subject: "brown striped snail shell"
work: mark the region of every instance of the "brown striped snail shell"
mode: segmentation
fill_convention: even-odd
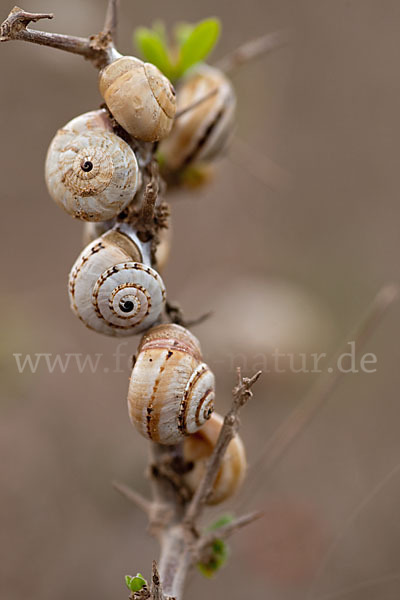
[[[166,295],[164,284],[160,276],[150,265],[150,245],[141,243],[132,229],[122,224],[90,243],[82,252],[72,268],[69,278],[69,296],[72,310],[87,327],[98,332],[119,337],[139,333],[153,326],[159,318],[165,303]]]
[[[198,431],[184,440],[183,447],[183,455],[186,462],[194,466],[184,477],[185,483],[194,493],[203,477],[208,460],[217,442],[223,423],[223,418],[215,412],[208,422]],[[212,505],[221,503],[235,494],[243,483],[246,471],[246,458],[244,446],[238,434],[236,434],[229,444],[224,456],[222,464],[213,487],[213,491],[207,503]]]
[[[208,65],[202,64],[190,72],[182,82],[177,91],[177,112],[183,111],[216,90],[210,97],[176,118],[170,136],[160,145],[160,153],[167,169],[171,171],[177,171],[193,163],[209,161],[222,153],[225,149],[233,130],[236,101],[235,93],[229,80],[222,71]]]
[[[135,364],[132,371],[128,394],[128,405],[131,422],[143,436],[157,443],[169,445],[178,443],[186,436],[198,430],[210,417],[213,411],[215,382],[214,375],[203,361],[198,340],[185,328],[174,324],[158,325],[145,334],[140,344]]]
[[[153,65],[130,56],[124,56],[110,63],[100,72],[99,81],[100,92],[108,108],[118,123],[131,135],[139,140],[153,142],[167,137],[171,130],[176,109],[175,91],[169,80]]]
[[[128,144],[113,132],[112,125],[104,109],[83,114],[75,118],[58,131],[51,143],[46,157],[45,176],[49,193],[56,203],[73,217],[88,221],[105,221],[118,215],[132,200],[140,183],[140,174],[135,154]]]

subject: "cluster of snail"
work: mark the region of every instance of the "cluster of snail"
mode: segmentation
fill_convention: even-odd
[[[166,291],[160,273],[168,253],[168,238],[162,235],[154,252],[151,239],[141,235],[135,223],[141,204],[149,165],[158,149],[168,170],[176,173],[191,164],[212,159],[224,148],[232,128],[235,103],[235,96],[230,83],[222,72],[206,65],[197,66],[181,82],[176,93],[171,83],[155,66],[135,58],[119,55],[99,73],[99,88],[105,103],[103,108],[76,117],[59,130],[51,143],[47,154],[45,171],[48,190],[54,201],[70,215],[85,222],[85,246],[72,267],[69,277],[69,294],[72,311],[89,329],[112,336],[124,336],[142,333],[129,385],[128,404],[130,419],[140,434],[156,443],[170,445],[182,443],[183,458],[191,466],[184,475],[186,486],[194,492],[222,427],[222,418],[214,413],[215,380],[212,372],[203,361],[199,342],[185,327],[171,323],[161,323],[166,301]],[[242,482],[246,466],[244,447],[237,435],[231,442],[209,503],[218,503],[233,494]]]

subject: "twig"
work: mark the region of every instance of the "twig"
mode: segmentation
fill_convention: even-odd
[[[143,511],[150,518],[152,510],[152,502],[134,490],[127,486],[119,482],[115,481],[112,484],[115,490],[119,492],[123,496]]]
[[[152,600],[164,600],[164,596],[163,594],[161,582],[156,561],[153,561],[152,566],[152,573],[151,592],[151,596]]]
[[[305,600],[311,600],[314,595],[314,591],[317,584],[318,580],[328,564],[330,559],[334,553],[343,537],[349,528],[366,508],[382,491],[393,478],[399,474],[400,468],[400,463],[398,463],[389,473],[385,475],[351,512],[339,529],[336,535],[328,547],[314,575]]]
[[[264,55],[289,43],[289,35],[287,30],[267,34],[250,41],[241,46],[231,53],[226,56],[215,65],[228,74],[243,64],[255,59],[259,56]],[[191,111],[218,93],[219,88],[215,88],[190,105],[182,109],[175,114],[175,119],[178,119],[190,111]]]
[[[182,326],[188,328],[201,324],[213,315],[213,311],[209,311],[200,316],[190,320],[185,319],[183,310],[179,303],[167,301],[166,304],[166,312],[169,317],[171,322]]]
[[[289,193],[292,189],[292,178],[290,173],[261,152],[259,148],[251,148],[244,140],[234,137],[228,156],[230,161],[245,169],[249,174],[258,179],[269,188],[279,193]]]
[[[354,331],[347,336],[346,341],[335,354],[326,370],[319,378],[309,394],[288,417],[269,440],[260,454],[259,458],[252,467],[258,474],[260,469],[265,470],[271,469],[282,456],[292,442],[311,420],[318,410],[329,398],[343,377],[343,371],[338,368],[338,359],[346,351],[349,340],[354,340],[358,353],[375,331],[378,325],[390,307],[399,296],[399,287],[395,284],[388,284],[380,290],[368,309],[364,317]]]
[[[217,94],[219,90],[219,88],[215,88],[209,92],[199,99],[186,107],[177,112],[176,113],[174,118],[177,119],[196,108],[200,105],[205,102],[209,99]]]
[[[116,34],[118,18],[119,0],[109,0],[106,15],[103,29],[103,33],[110,36],[115,43],[116,38]]]
[[[261,56],[269,53],[288,44],[290,40],[290,32],[287,30],[284,30],[266,34],[258,38],[249,41],[227,55],[219,61],[217,62],[216,66],[227,73],[231,73],[244,64]]]
[[[36,22],[43,19],[54,19],[54,13],[33,13],[27,12],[15,6],[11,11],[7,19],[2,24],[0,27],[0,41],[6,41],[17,35],[21,30],[25,29],[30,22]]]
[[[54,18],[52,13],[29,13],[18,7],[14,7],[7,18],[0,26],[0,42],[5,42],[13,40],[20,40],[55,48],[80,55],[89,60],[98,68],[102,68],[109,63],[115,58],[116,52],[110,36],[101,33],[90,38],[84,38],[60,34],[43,32],[27,28],[30,22],[36,22],[42,19]]]
[[[198,553],[200,553],[213,544],[216,540],[223,539],[223,540],[228,538],[241,528],[245,527],[264,516],[264,512],[258,511],[240,517],[216,530],[202,536],[197,546]]]
[[[248,401],[252,396],[251,388],[260,377],[261,371],[258,372],[250,378],[242,378],[240,367],[237,371],[238,382],[236,386],[233,390],[233,402],[230,410],[225,417],[223,425],[216,445],[209,461],[203,478],[199,485],[187,510],[184,521],[185,525],[189,528],[194,528],[195,522],[199,517],[206,502],[210,495],[228,445],[234,436],[238,428],[239,422],[239,414],[240,410]]]
[[[143,197],[143,201],[139,221],[141,231],[152,232],[154,227],[155,209],[159,191],[159,182],[158,163],[154,160],[150,166],[150,181],[147,183]]]

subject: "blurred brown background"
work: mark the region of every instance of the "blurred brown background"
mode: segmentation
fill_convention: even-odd
[[[237,144],[219,166],[214,180],[204,189],[173,198],[174,249],[164,277],[170,298],[180,300],[189,318],[214,309],[214,317],[194,330],[217,377],[219,412],[228,407],[236,353],[245,356],[249,373],[275,347],[284,352],[331,352],[347,335],[383,283],[398,279],[400,78],[398,70],[400,5],[396,0],[208,0],[141,3],[123,0],[118,49],[130,54],[132,28],[162,18],[168,25],[218,15],[225,29],[214,59],[253,37],[288,26],[294,29],[294,44],[241,69],[234,77],[238,98]],[[100,105],[95,69],[81,58],[15,41],[0,46],[0,147],[2,271],[1,306],[1,521],[3,598],[53,600],[126,598],[123,575],[147,571],[159,548],[147,534],[144,517],[112,490],[110,480],[119,478],[145,492],[146,445],[131,427],[126,412],[129,355],[134,354],[137,338],[126,339],[119,373],[113,357],[119,342],[87,331],[69,310],[66,289],[67,273],[81,249],[82,225],[63,214],[47,195],[43,174],[44,156],[55,131],[72,117]],[[256,398],[244,413],[242,432],[251,462],[260,465],[232,509],[265,508],[266,518],[234,538],[230,563],[212,583],[193,575],[187,598],[252,597],[286,600],[370,599],[389,600],[400,598],[400,529],[397,509],[400,501],[399,368],[400,304],[392,307],[364,350],[378,356],[377,373],[344,375],[339,387],[270,473],[263,472],[262,446],[316,380],[317,374],[266,373],[257,387]],[[39,24],[42,29],[80,35],[97,32],[102,26],[106,2],[98,0],[24,0],[25,10],[55,12],[55,20]],[[75,366],[50,374],[42,363],[36,372],[19,374],[13,353],[103,353],[100,370],[81,374]],[[270,160],[293,175],[293,192],[283,191],[254,157],[264,166]],[[13,5],[0,0],[0,18],[4,19]]]

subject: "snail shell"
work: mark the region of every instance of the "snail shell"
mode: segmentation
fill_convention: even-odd
[[[169,324],[155,327],[145,334],[139,346],[137,357],[131,376],[128,394],[128,407],[132,423],[144,437],[161,444],[171,445],[180,442],[186,435],[196,432],[210,417],[213,410],[215,380],[213,374],[202,360],[199,342],[189,331],[179,325]]]
[[[134,152],[127,143],[114,133],[105,109],[84,114],[72,120],[59,130],[50,145],[46,158],[45,175],[48,191],[56,203],[72,216],[88,221],[105,221],[118,215],[130,202],[134,196],[140,182],[139,170]]]
[[[216,93],[176,119],[170,135],[160,146],[160,152],[167,168],[171,171],[176,171],[196,162],[209,161],[224,151],[233,130],[236,100],[234,91],[230,82],[223,72],[218,69],[203,64],[199,66],[188,75],[183,81],[177,92],[177,108],[179,112],[191,106],[215,90],[219,90]]]
[[[203,477],[208,460],[215,447],[223,424],[223,418],[215,412],[208,422],[198,431],[184,440],[183,453],[185,461],[193,464],[193,468],[184,476],[185,482],[191,490],[194,493]],[[213,491],[207,503],[212,505],[220,503],[235,494],[244,481],[246,469],[246,459],[244,446],[238,434],[236,434],[229,444],[224,456],[222,464],[213,487]]]
[[[116,121],[130,134],[139,140],[153,142],[167,137],[171,130],[176,109],[175,91],[168,79],[153,65],[130,56],[126,56],[118,59],[108,65],[100,72],[99,81],[100,92]]]
[[[119,227],[107,232],[89,244],[82,252],[74,264],[69,277],[69,293],[72,310],[87,327],[101,333],[114,336],[132,335],[145,330],[154,325],[160,317],[165,301],[165,288],[162,280],[158,273],[150,267],[149,246],[140,242],[134,232],[121,224]]]

